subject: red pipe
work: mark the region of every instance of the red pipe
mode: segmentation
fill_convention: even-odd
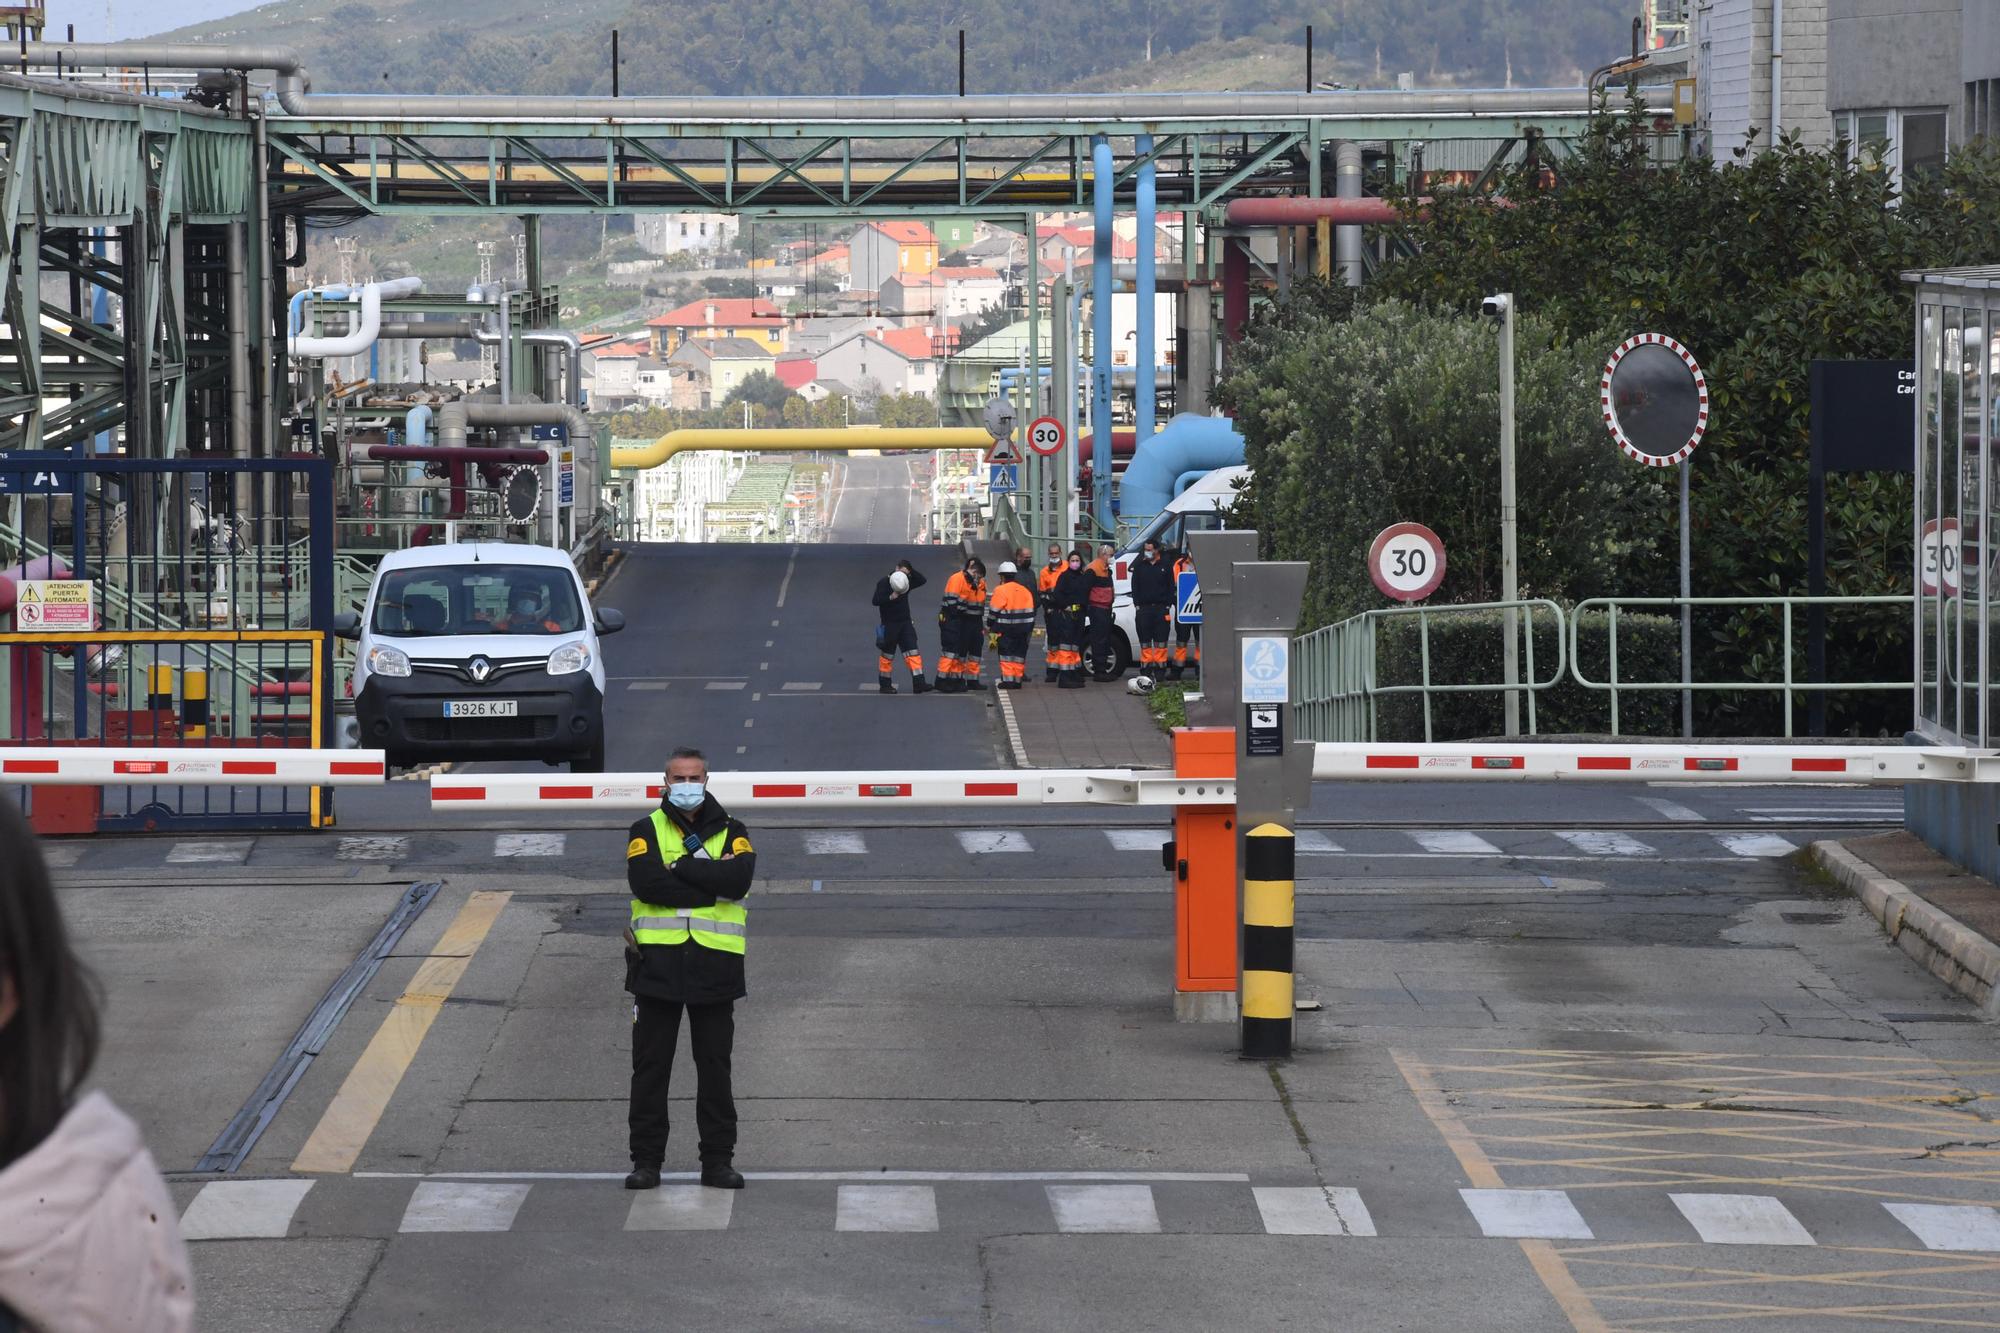
[[[525,448],[394,445],[369,445],[367,455],[372,461],[413,461],[445,464],[449,481],[447,519],[462,518],[466,510],[466,469],[468,465],[480,466],[482,476],[489,487],[499,483],[499,466],[507,464],[546,464],[550,457],[544,449]],[[413,532],[413,545],[426,545],[429,535],[429,524]]]
[[[1377,198],[1294,197],[1240,198],[1228,204],[1225,213],[1226,223],[1236,226],[1284,226],[1307,225],[1323,220],[1339,225],[1378,225],[1399,222],[1404,216],[1393,199]],[[1419,199],[1419,205],[1427,204],[1429,199]]]

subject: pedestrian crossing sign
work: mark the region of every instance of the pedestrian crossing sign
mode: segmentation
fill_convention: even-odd
[[[1194,571],[1183,571],[1177,576],[1176,599],[1174,622],[1180,625],[1200,625],[1202,621],[1202,607],[1198,573]]]
[[[1006,463],[989,465],[989,490],[994,493],[1010,493],[1019,491],[1019,463]]]

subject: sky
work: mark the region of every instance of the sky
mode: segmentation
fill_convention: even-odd
[[[74,24],[78,41],[124,40],[168,31],[187,24],[220,17],[254,8],[260,0],[50,0],[47,6],[47,36],[62,41],[68,24]]]

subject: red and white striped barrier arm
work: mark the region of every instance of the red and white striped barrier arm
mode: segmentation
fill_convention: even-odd
[[[1228,779],[1188,779],[1161,772],[1120,770],[920,771],[713,773],[708,788],[732,811],[771,809],[995,808],[1052,805],[1230,805],[1235,801],[1234,783]],[[531,774],[441,774],[430,779],[432,810],[553,811],[568,809],[645,811],[657,807],[664,793],[660,775],[641,773],[559,777]]]
[[[0,785],[160,786],[356,786],[381,784],[387,779],[385,757],[382,751],[289,749],[285,748],[63,746],[59,747],[0,747]]]
[[[1513,741],[1436,744],[1320,743],[1315,746],[1313,773],[1315,780],[1432,780],[1739,781],[1750,783],[1825,782],[2000,781],[2000,755],[1963,749],[1856,745],[1789,746],[1785,745],[1621,744],[1556,745]]]

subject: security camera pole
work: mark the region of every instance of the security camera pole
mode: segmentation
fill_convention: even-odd
[[[1507,736],[1520,735],[1520,700],[1516,688],[1520,680],[1520,652],[1516,609],[1511,605],[1518,600],[1515,393],[1515,302],[1511,292],[1486,297],[1481,310],[1500,320],[1499,377],[1501,527],[1502,547],[1501,600],[1508,605],[1503,614],[1503,631],[1504,729]]]

